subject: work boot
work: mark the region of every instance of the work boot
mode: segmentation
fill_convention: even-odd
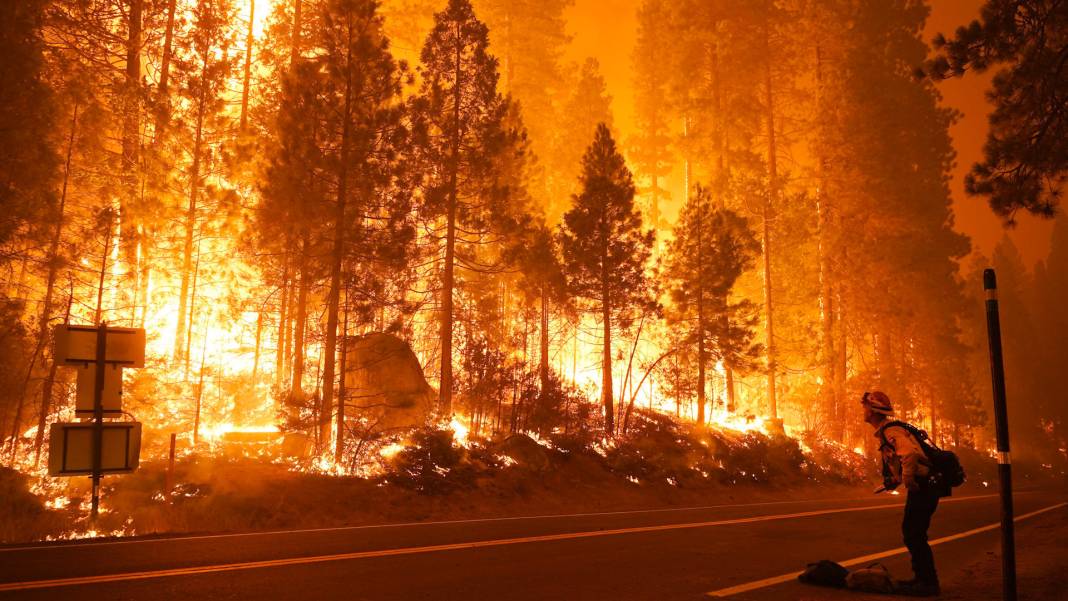
[[[898,582],[895,592],[903,596],[920,597],[932,597],[939,596],[941,592],[938,582],[931,583],[913,579],[905,581]]]

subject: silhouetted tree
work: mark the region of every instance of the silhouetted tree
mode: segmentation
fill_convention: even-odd
[[[581,192],[573,197],[573,207],[565,214],[561,240],[565,268],[571,293],[600,318],[602,329],[602,400],[606,435],[614,435],[614,415],[612,329],[629,324],[637,311],[652,306],[650,285],[645,272],[653,240],[653,231],[642,229],[641,215],[634,206],[635,189],[631,175],[606,124],[602,123],[597,126],[594,140],[583,157],[580,178]]]
[[[440,412],[446,416],[452,414],[453,376],[453,340],[458,266],[472,272],[486,271],[487,266],[478,259],[470,247],[485,244],[490,233],[502,234],[516,225],[515,219],[523,213],[525,192],[515,186],[514,175],[521,172],[525,153],[525,132],[509,101],[497,91],[498,61],[488,51],[488,32],[486,26],[476,17],[468,0],[450,0],[445,9],[435,15],[435,24],[424,45],[421,57],[421,84],[419,110],[427,131],[423,156],[427,175],[423,218],[437,221],[444,230],[439,237],[443,244],[440,297]]]
[[[937,78],[958,77],[969,71],[981,73],[990,68],[1000,68],[993,80],[993,88],[988,95],[995,108],[989,118],[990,126],[984,150],[984,160],[974,165],[965,180],[966,192],[987,198],[992,209],[1010,224],[1019,209],[1047,217],[1053,216],[1063,194],[1068,175],[1068,46],[1068,4],[1058,0],[989,0],[982,6],[980,19],[957,29],[953,37],[936,36],[934,45],[939,54],[927,64],[928,71]]]
[[[753,342],[756,307],[749,301],[731,299],[731,292],[739,277],[754,266],[760,247],[745,218],[728,209],[715,207],[709,190],[697,184],[690,199],[683,208],[669,244],[665,270],[668,292],[672,301],[672,310],[667,316],[681,329],[682,337],[679,343],[691,347],[696,358],[697,380],[697,422],[705,423],[706,387],[706,371],[711,360],[721,360],[733,369],[743,370],[751,365],[761,348]]]
[[[669,123],[672,113],[669,101],[669,74],[665,72],[670,62],[669,48],[672,24],[667,4],[664,0],[646,0],[638,10],[638,35],[632,57],[637,133],[630,141],[631,152],[629,156],[634,164],[636,173],[647,182],[639,191],[648,196],[647,218],[657,237],[661,226],[661,203],[669,199],[665,179],[671,172],[671,130]]]
[[[60,162],[59,154],[51,144],[55,110],[52,91],[48,85],[41,29],[46,1],[5,2],[0,9],[0,54],[3,58],[3,67],[0,71],[0,206],[4,207],[0,220],[0,265],[9,262],[17,252],[7,246],[13,237],[28,227],[41,234],[39,219],[55,206],[56,194],[55,181]]]

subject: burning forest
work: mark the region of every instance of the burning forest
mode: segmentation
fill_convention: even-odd
[[[996,435],[981,271],[997,269],[1014,452],[1028,482],[1063,480],[1068,459],[1061,342],[1068,338],[1068,225],[1059,208],[1068,160],[1064,64],[1067,15],[1058,2],[980,3],[953,15],[922,1],[514,0],[21,0],[0,6],[0,466],[0,541],[343,524],[475,514],[483,516],[705,503],[711,498],[773,499],[775,490],[848,490],[877,475],[879,449],[859,400],[866,390],[885,391],[896,414],[960,456],[980,493],[996,480]],[[139,471],[105,477],[100,520],[88,520],[88,479],[49,476],[57,425],[139,423]],[[143,366],[73,358],[64,326],[144,332]],[[991,116],[984,153],[961,129],[961,81]],[[1017,5],[1013,37],[993,27],[954,28],[975,19],[994,24],[1004,4]],[[111,385],[119,408],[100,417]],[[1056,31],[1039,42],[1027,27]]]

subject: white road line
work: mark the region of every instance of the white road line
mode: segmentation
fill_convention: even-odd
[[[104,575],[6,583],[0,584],[0,592],[70,586],[233,571],[252,569],[415,554],[473,549],[539,542],[547,542],[639,533],[645,533],[754,523],[802,518],[834,514],[900,508],[900,503],[855,507],[837,508],[785,514],[768,515],[700,522],[657,525],[488,540],[426,546],[364,551],[327,555],[255,561]],[[947,499],[947,502],[984,498],[975,496]]]
[[[18,551],[29,551],[62,548],[73,548],[135,544],[265,536],[284,534],[297,534],[352,531],[373,529],[497,522],[630,515],[657,513],[671,513],[717,509],[799,504],[823,502],[872,501],[872,497],[846,497],[848,498],[815,499],[728,504],[675,508],[669,508],[564,514],[552,514],[452,520],[379,524],[301,529],[288,529],[235,533],[225,533],[187,536],[177,535],[148,538],[135,537],[123,539],[94,542],[82,542],[78,540],[65,541],[54,544],[27,545],[16,547],[0,547],[0,553]],[[957,497],[958,500],[985,498],[996,496],[992,494]]]
[[[768,587],[795,580],[802,573],[798,571],[725,588],[707,593],[708,596],[719,598]],[[906,547],[900,547],[885,551],[854,558],[839,562],[843,566],[848,567],[908,552]],[[932,540],[928,543],[932,546],[961,539],[967,537],[1000,528],[1000,522]],[[1019,521],[1067,506],[1068,503],[1060,503],[1015,517],[1013,521]]]

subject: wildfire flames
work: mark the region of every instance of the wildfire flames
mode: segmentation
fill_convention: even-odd
[[[953,229],[951,116],[931,81],[901,76],[930,50],[920,36],[926,11],[821,3],[761,4],[705,14],[703,4],[634,0],[633,48],[619,64],[602,65],[571,40],[581,2],[480,0],[90,0],[44,3],[25,22],[28,60],[14,60],[35,100],[18,109],[43,129],[18,138],[46,140],[48,172],[25,197],[26,215],[0,225],[0,355],[12,368],[0,369],[0,455],[56,513],[84,510],[85,478],[48,479],[48,428],[80,420],[75,371],[54,358],[52,331],[61,324],[145,329],[145,367],[122,370],[122,413],[106,420],[143,423],[142,463],[169,478],[153,501],[164,507],[205,493],[170,480],[184,467],[249,464],[295,478],[364,484],[405,472],[417,487],[458,467],[499,470],[578,449],[638,485],[645,444],[671,446],[681,468],[657,473],[656,483],[685,489],[687,481],[760,482],[770,468],[744,454],[780,445],[802,478],[819,478],[817,455],[852,470],[875,445],[856,400],[864,390],[885,389],[896,414],[929,430],[933,441],[989,447],[982,329],[963,286],[968,237]],[[1035,414],[1042,435],[1055,438],[1060,418]],[[889,85],[907,107],[872,104]],[[892,107],[916,131],[880,120]],[[108,535],[85,524],[76,536]],[[737,447],[744,471],[728,465]],[[864,27],[825,28],[837,19]]]

